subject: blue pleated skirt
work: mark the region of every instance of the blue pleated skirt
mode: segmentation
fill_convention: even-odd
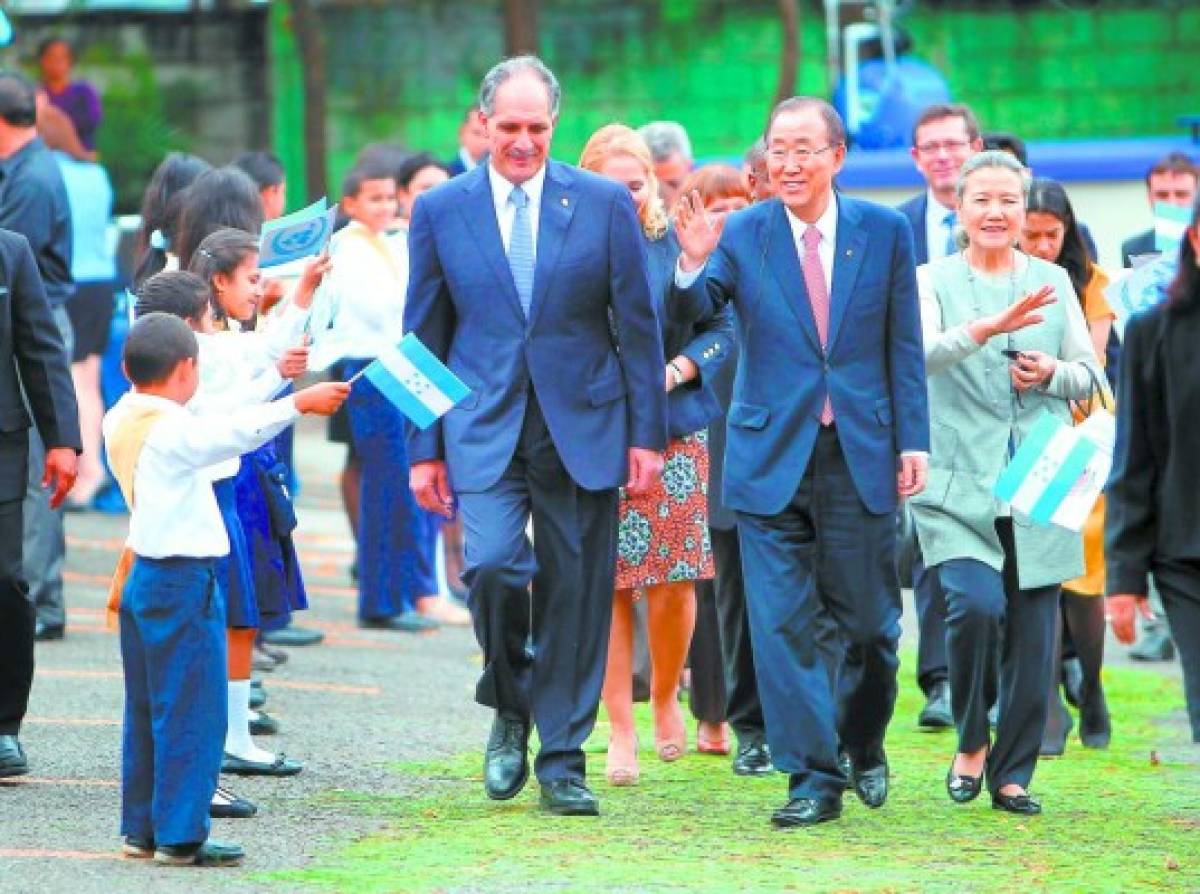
[[[217,570],[218,579],[226,600],[226,625],[231,628],[258,628],[260,620],[250,553],[242,523],[237,511],[235,478],[229,477],[213,483],[213,490],[224,522],[230,545],[230,553],[218,561]]]
[[[277,629],[287,624],[292,612],[307,609],[308,603],[299,562],[289,527],[280,518],[279,506],[291,506],[286,486],[287,469],[279,460],[272,445],[268,444],[242,457],[240,469],[236,477],[237,513],[245,532],[261,628],[265,630]]]

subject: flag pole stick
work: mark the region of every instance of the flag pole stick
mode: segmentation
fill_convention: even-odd
[[[351,377],[346,383],[352,385],[366,372],[367,367],[364,368]]]

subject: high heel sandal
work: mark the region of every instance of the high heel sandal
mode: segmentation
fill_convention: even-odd
[[[687,750],[687,727],[678,702],[673,697],[671,701],[665,708],[669,714],[679,718],[677,727],[680,731],[679,735],[660,737],[658,733],[661,726],[666,724],[660,724],[657,709],[653,709],[655,714],[655,748],[659,758],[665,762],[675,762],[684,756]]]

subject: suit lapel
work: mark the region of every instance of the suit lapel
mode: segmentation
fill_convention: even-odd
[[[567,232],[577,204],[569,169],[553,162],[548,162],[539,212],[536,259],[529,324],[533,326],[543,306],[566,239]]]
[[[864,257],[868,234],[859,226],[860,211],[848,198],[838,196],[838,225],[833,265],[828,349],[831,353],[836,342],[847,308],[854,294],[853,289]]]
[[[767,262],[786,300],[800,323],[803,330],[818,352],[822,349],[806,287],[793,232],[782,202],[774,199],[775,205],[766,226],[768,243]]]
[[[524,324],[524,315],[516,289],[501,238],[486,163],[459,177],[467,200],[459,206],[465,221],[483,257],[491,268],[494,275],[507,302]]]

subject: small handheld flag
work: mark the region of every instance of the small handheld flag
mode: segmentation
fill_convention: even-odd
[[[320,254],[328,244],[333,232],[337,211],[336,206],[328,207],[326,199],[322,198],[306,208],[264,224],[260,242],[259,267],[264,270],[283,266]]]
[[[420,429],[425,430],[471,393],[470,389],[429,351],[414,334],[410,333],[403,338],[398,347],[383,352],[357,375],[350,379],[351,384],[363,375],[402,413]]]

